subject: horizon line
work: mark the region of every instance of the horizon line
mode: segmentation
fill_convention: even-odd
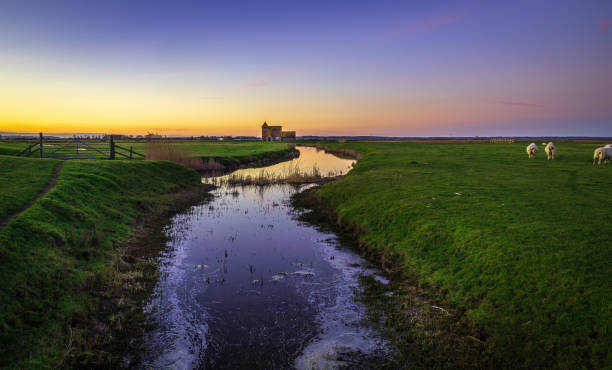
[[[404,136],[406,135],[297,135],[298,138],[303,137],[340,138],[377,138],[400,139],[450,139],[501,138],[557,138],[561,139],[566,138],[610,139],[612,140],[612,134],[608,136],[576,135],[529,135],[521,134],[519,135],[464,135],[450,136],[428,135]],[[147,134],[127,134],[105,133],[70,132],[54,133],[45,134],[43,131],[43,135],[50,136],[76,136],[81,135],[94,136],[106,136],[110,135],[117,136],[124,136],[134,138],[139,136],[144,138]],[[165,138],[180,138],[203,137],[235,137],[260,138],[262,136],[252,135],[207,135],[203,134],[191,135],[171,135],[155,134]],[[27,132],[0,131],[0,135],[21,136],[37,136],[41,133]]]

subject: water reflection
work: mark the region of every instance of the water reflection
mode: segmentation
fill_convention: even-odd
[[[209,172],[204,178],[203,182],[214,183],[222,183],[230,177],[236,178],[255,177],[282,178],[287,178],[297,173],[310,174],[315,171],[323,177],[332,177],[346,174],[352,168],[356,161],[352,159],[343,159],[327,153],[323,150],[312,147],[299,146],[295,148],[300,152],[299,157],[273,165],[259,168],[251,168],[241,169],[234,171],[229,174],[221,174],[213,172]]]
[[[141,366],[157,368],[314,368],[327,368],[350,364],[350,359],[357,356],[340,356],[344,353],[374,354],[382,350],[384,344],[377,334],[363,324],[364,307],[354,300],[354,290],[359,289],[358,276],[373,272],[358,255],[341,247],[333,234],[324,233],[298,221],[289,203],[290,196],[304,187],[278,185],[267,187],[220,187],[214,191],[214,200],[175,217],[167,232],[171,239],[168,250],[161,258],[161,275],[153,298],[147,310],[158,325],[146,335],[146,349]],[[342,162],[340,167],[330,165],[318,154],[329,155],[307,147],[305,159],[319,158],[315,162],[323,168],[346,168],[349,161]]]

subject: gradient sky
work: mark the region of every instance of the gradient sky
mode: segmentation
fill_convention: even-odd
[[[281,124],[301,135],[399,135],[404,136],[571,135],[612,136],[612,1],[346,1],[66,1],[0,0],[0,131],[39,132],[88,132],[145,134],[148,130],[170,135],[259,135],[261,121]]]

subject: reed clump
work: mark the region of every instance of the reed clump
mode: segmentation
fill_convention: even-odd
[[[337,172],[331,171],[325,174],[315,165],[308,169],[302,169],[298,163],[287,167],[281,171],[273,171],[262,170],[255,174],[247,172],[237,172],[224,176],[209,179],[208,182],[217,185],[263,185],[286,184],[300,184],[320,182],[325,178],[333,178],[341,175],[341,172]]]
[[[320,143],[317,143],[314,145],[317,150],[322,150],[328,153],[333,154],[341,158],[358,160],[362,158],[362,155],[358,152],[356,150],[343,148],[330,148],[325,146]],[[346,142],[342,139],[337,142],[341,143]]]
[[[197,171],[218,170],[225,168],[222,164],[218,162],[215,158],[211,157],[205,159],[193,155],[186,150],[179,147],[179,145],[167,142],[148,142],[145,146],[146,160],[165,160],[181,164]]]

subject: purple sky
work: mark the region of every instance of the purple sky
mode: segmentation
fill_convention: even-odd
[[[358,134],[419,136],[436,135],[571,135],[612,136],[612,1],[320,1],[250,1],[246,2],[164,1],[5,1],[0,2],[0,82],[0,131],[91,131],[140,133],[152,130],[168,134],[256,134],[261,120],[283,124],[303,134]]]

